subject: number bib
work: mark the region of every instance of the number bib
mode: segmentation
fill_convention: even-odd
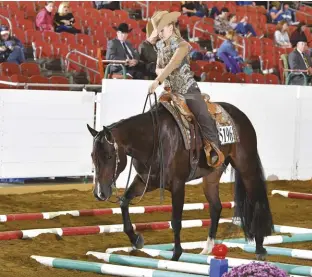
[[[234,128],[230,125],[231,126],[218,126],[219,135],[219,139],[221,143],[221,145],[230,144],[235,143],[236,141],[233,129]]]

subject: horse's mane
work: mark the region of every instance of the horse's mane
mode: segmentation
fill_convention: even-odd
[[[155,103],[153,104],[151,108],[143,113],[138,114],[125,119],[122,119],[114,123],[113,123],[106,127],[111,130],[117,128],[122,124],[132,123],[132,121],[138,120],[142,118],[142,119],[148,117],[146,116],[150,114],[150,112],[155,112],[157,108],[159,114],[163,109],[165,110],[162,104],[158,102],[157,104]],[[149,116],[148,119],[150,120]]]

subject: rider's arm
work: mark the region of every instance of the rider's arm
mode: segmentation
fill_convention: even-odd
[[[175,52],[170,61],[167,65],[158,76],[156,79],[157,80],[161,83],[177,68],[178,68],[183,60],[189,53],[189,44],[186,42],[184,41],[180,43],[178,48]]]

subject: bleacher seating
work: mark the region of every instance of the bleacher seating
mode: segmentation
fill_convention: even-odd
[[[39,10],[45,5],[45,1],[0,1],[0,13],[10,19],[13,33],[25,46],[33,50],[33,61],[25,63],[19,66],[12,64],[4,63],[0,64],[0,74],[1,80],[12,80],[20,82],[26,78],[29,82],[40,81],[47,83],[52,81],[67,84],[69,79],[51,76],[44,76],[45,63],[60,58],[63,72],[69,71],[75,73],[85,72],[90,83],[100,83],[100,76],[88,68],[98,71],[98,63],[76,53],[70,55],[70,59],[78,63],[66,62],[65,58],[70,50],[77,50],[93,57],[97,57],[98,49],[102,50],[102,55],[104,59],[108,40],[114,38],[117,33],[113,27],[123,22],[127,23],[133,30],[129,35],[129,39],[137,49],[140,43],[145,39],[145,34],[142,30],[147,23],[142,19],[135,19],[130,16],[132,12],[142,9],[142,14],[146,16],[147,10],[135,1],[127,1],[121,3],[122,10],[113,11],[104,9],[96,10],[90,1],[69,2],[76,20],[75,27],[82,30],[81,34],[74,35],[66,33],[40,32],[35,29],[35,17]],[[218,61],[213,62],[201,61],[192,62],[191,67],[194,73],[198,78],[204,71],[207,75],[206,81],[213,82],[222,82],[263,83],[276,84],[283,82],[277,75],[279,68],[279,63],[281,54],[288,54],[292,49],[274,47],[273,36],[277,26],[267,21],[265,7],[237,6],[235,1],[208,1],[204,2],[210,10],[213,7],[221,8],[226,7],[240,19],[247,14],[258,35],[265,35],[261,38],[257,37],[240,38],[240,43],[245,46],[245,51],[241,48],[237,49],[242,53],[245,53],[245,58],[249,61],[259,61],[260,69],[251,75],[241,73],[234,75],[227,72],[224,64]],[[195,16],[190,17],[182,15],[179,20],[180,31],[187,33],[188,37],[192,39],[190,43],[194,50],[203,50],[199,41],[211,41],[211,50],[218,48],[223,41],[221,36],[214,34],[212,18],[202,18]],[[157,10],[179,11],[181,3],[173,1],[156,1],[150,2],[148,12],[150,17]],[[302,6],[296,14],[296,19],[304,21],[308,24],[312,24],[312,7]],[[310,48],[312,45],[312,34],[308,28],[306,32]],[[7,24],[3,18],[0,18],[1,24]],[[295,26],[290,26],[290,33],[294,30]],[[87,66],[87,70],[80,65]],[[56,5],[61,2],[57,0]]]

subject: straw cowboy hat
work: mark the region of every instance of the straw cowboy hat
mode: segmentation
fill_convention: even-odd
[[[156,32],[154,32],[154,34],[153,34],[154,29],[154,28],[151,21],[148,21],[148,22],[145,29],[146,30],[146,34],[148,38],[152,38],[154,37],[157,36]],[[153,35],[154,36],[152,37],[152,33]]]
[[[154,29],[152,33],[151,32],[151,37],[157,36],[162,30],[164,27],[171,23],[176,22],[177,22],[178,17],[182,14],[179,12],[170,12],[170,13],[167,11],[159,11],[155,12],[151,19],[151,22]]]

